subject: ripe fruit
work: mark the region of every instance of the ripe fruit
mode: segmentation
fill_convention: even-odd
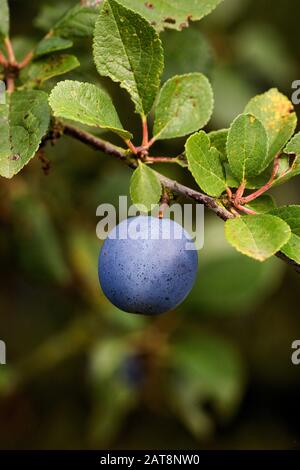
[[[109,235],[102,247],[99,258],[99,280],[104,293],[111,302],[123,311],[150,315],[163,313],[176,307],[183,301],[192,288],[195,280],[198,266],[198,258],[196,249],[187,232],[178,224],[169,219],[162,219],[145,216],[141,216],[123,220]]]

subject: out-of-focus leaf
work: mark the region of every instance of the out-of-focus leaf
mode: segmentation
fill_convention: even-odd
[[[278,260],[273,258],[261,264],[237,253],[222,254],[218,259],[214,258],[210,261],[206,262],[200,270],[195,287],[187,301],[187,305],[191,305],[201,316],[208,316],[212,314],[219,317],[233,315],[244,315],[252,311],[277,288],[282,272],[282,263]],[[216,289],[217,295],[212,294]]]
[[[225,240],[223,222],[213,218],[209,218],[206,223],[205,230],[205,244],[199,255],[199,271],[195,286],[186,301],[188,307],[198,316],[209,316],[213,315],[218,317],[234,315],[238,316],[248,314],[256,308],[275,291],[276,291],[284,273],[284,264],[274,257],[264,263],[259,263],[236,252]]]
[[[63,1],[65,2],[59,3],[55,2],[55,4],[51,3],[42,4],[39,12],[35,18],[33,22],[34,26],[39,29],[45,32],[49,32],[53,27],[66,13],[72,6],[72,1],[68,0]]]
[[[137,394],[135,388],[130,385],[124,378],[122,374],[122,367],[126,360],[129,353],[128,344],[122,339],[116,338],[104,340],[98,343],[92,351],[90,358],[91,362],[90,369],[90,376],[93,388],[94,402],[94,407],[90,424],[90,437],[93,443],[99,442],[109,444],[119,431],[123,421],[132,408],[136,404]]]
[[[112,101],[107,93],[95,85],[88,83],[84,83],[76,81],[67,80],[58,83],[51,93],[49,101],[55,116],[80,122],[80,123],[109,130],[117,134],[125,139],[129,139],[133,136],[129,132],[124,130]]]
[[[0,398],[4,397],[12,391],[13,391],[16,384],[16,380],[17,378],[14,369],[7,364],[5,364],[5,368],[1,366],[0,371]]]
[[[281,151],[287,142],[292,136],[296,128],[297,122],[297,117],[293,105],[290,100],[276,89],[272,89],[267,92],[252,98],[246,107],[245,112],[253,115],[262,122],[267,132],[269,141],[269,163],[273,160],[277,153]]]
[[[291,56],[289,49],[285,46],[283,37],[280,37],[280,31],[266,24],[257,24],[255,21],[255,24],[249,24],[239,30],[234,39],[235,43],[235,48],[239,59],[244,66],[249,66],[249,72],[255,70],[255,74],[259,74],[272,85],[289,85],[295,75],[295,64]]]
[[[50,121],[50,112],[47,94],[41,91],[32,90],[34,91],[18,91],[11,94],[7,94],[6,104],[0,106],[0,138],[1,142],[0,153],[0,174],[6,178],[10,178],[20,171],[29,161],[35,154],[42,140],[48,129]]]
[[[65,284],[69,281],[70,273],[63,254],[63,250],[61,245],[55,228],[49,215],[46,207],[29,193],[21,189],[15,195],[13,201],[15,231],[16,235],[22,226],[22,236],[16,238],[19,248],[19,252],[22,264],[25,270],[29,270],[34,277],[39,278],[44,276],[45,279],[51,279],[61,284]]]
[[[80,66],[78,59],[72,55],[63,54],[46,57],[35,61],[21,73],[21,80],[25,82],[26,86],[35,86],[42,85],[46,81],[54,77],[58,76],[63,75],[71,71]]]
[[[283,220],[288,224],[292,232],[292,234],[287,244],[282,247],[281,251],[289,258],[300,264],[300,205],[291,205],[277,208],[272,211],[271,210],[271,214],[281,218]]]
[[[227,152],[229,164],[234,176],[238,178],[241,181],[246,181],[250,177],[254,177],[262,173],[263,170],[268,166],[269,162],[267,159],[268,153],[268,138],[265,129],[260,121],[250,114],[242,114],[235,119],[230,128],[227,143]]]
[[[154,133],[156,140],[170,139],[187,135],[199,130],[207,124],[211,116],[213,108],[213,94],[210,83],[206,77],[198,72],[180,76],[176,76],[167,81],[162,88],[159,95],[155,110]]]
[[[188,167],[200,188],[210,195],[217,197],[221,195],[226,190],[225,176],[221,161],[219,152],[215,148],[210,146],[210,139],[204,131],[200,131],[199,133],[195,134],[189,138],[186,144],[186,156],[188,160]]]
[[[34,57],[37,58],[47,55],[51,53],[67,49],[72,47],[73,46],[73,42],[71,40],[62,38],[58,36],[53,36],[51,37],[42,39],[38,45],[37,46],[34,52]]]
[[[72,8],[68,9],[59,21],[54,25],[52,34],[67,38],[75,38],[90,37],[93,33],[96,20],[99,14],[99,7],[88,7],[78,4]]]
[[[35,39],[33,37],[21,36],[14,36],[12,40],[12,44],[15,56],[17,61],[21,61],[28,53],[30,51],[35,47],[36,43]]]
[[[233,219],[229,219],[225,224],[225,231],[226,237],[230,244],[240,252],[259,261],[264,261],[279,251],[288,241],[291,236],[291,230],[287,223],[278,217],[265,214],[246,216]]]
[[[130,186],[130,193],[133,204],[137,206],[142,205],[150,212],[152,205],[158,204],[161,196],[162,190],[161,184],[156,175],[147,165],[140,163],[138,167],[134,172],[131,179]]]
[[[167,80],[176,75],[181,75],[193,72],[200,72],[205,75],[209,75],[211,71],[213,60],[213,53],[212,48],[204,35],[196,28],[191,27],[180,32],[170,30],[162,35],[163,44],[165,59],[165,67],[163,75],[164,80]]]
[[[255,95],[256,91],[254,87],[238,71],[228,66],[221,65],[217,65],[214,70],[212,76],[212,84],[214,93],[215,101],[213,120],[215,128],[227,128],[234,119],[241,113],[242,113],[248,101]]]
[[[245,375],[242,361],[237,351],[223,339],[203,333],[190,336],[186,335],[174,342],[170,349],[170,359],[172,370],[169,395],[172,408],[191,432],[198,438],[209,435],[214,427],[214,418],[205,407],[209,405],[216,414],[218,420],[228,420],[234,415],[240,403],[244,388]]]
[[[99,301],[101,295],[98,278],[97,269],[98,259],[100,244],[95,234],[81,228],[77,227],[69,237],[69,247],[70,257],[74,270],[86,289],[87,294],[87,298]]]
[[[99,74],[110,77],[113,81],[120,83],[121,87],[126,89],[135,104],[136,112],[144,116],[150,112],[160,85],[160,80],[163,69],[163,52],[160,38],[152,26],[142,17],[133,11],[125,8],[114,0],[105,0],[103,4],[96,24],[94,38],[94,60]]]
[[[8,1],[6,0],[0,0],[0,38],[7,37],[9,34],[9,22],[10,24],[9,12]]]

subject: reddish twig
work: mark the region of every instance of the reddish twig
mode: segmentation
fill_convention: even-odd
[[[148,146],[149,138],[148,126],[147,119],[145,116],[142,120],[143,130],[143,134],[142,147],[146,147]]]
[[[241,198],[240,202],[243,204],[246,204],[258,198],[259,197],[271,188],[277,175],[279,168],[279,163],[280,155],[277,155],[275,159],[272,174],[269,181],[263,186],[258,190],[248,196]]]
[[[12,44],[9,38],[5,38],[4,43],[7,51],[9,64],[12,66],[16,66],[17,64],[13,48]]]
[[[215,213],[220,218],[225,221],[236,217],[237,215],[233,208],[229,209],[235,213],[233,213],[226,209],[219,201],[214,198],[185,186],[175,181],[170,179],[159,173],[155,171],[155,173],[163,186],[173,192],[178,193],[203,205]],[[90,134],[89,133],[70,125],[66,125],[62,127],[63,129],[63,133],[69,135],[94,148],[110,155],[113,155],[124,161],[128,166],[136,168],[136,164],[124,149],[121,149]],[[277,252],[275,256],[282,260],[287,264],[293,266],[300,273],[300,265],[289,258],[281,252]]]
[[[1,65],[5,68],[9,67],[8,66],[8,62],[4,55],[0,52],[0,65]]]
[[[30,51],[23,59],[18,65],[19,69],[22,69],[28,66],[31,61],[32,61],[33,57],[33,51]]]
[[[144,158],[144,162],[147,163],[151,164],[158,163],[177,163],[178,161],[177,157],[151,157],[147,156]]]

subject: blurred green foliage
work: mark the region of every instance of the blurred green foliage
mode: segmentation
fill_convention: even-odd
[[[299,278],[275,258],[262,265],[239,255],[224,242],[223,223],[207,215],[205,230],[205,246],[199,255],[200,270],[195,288],[184,304],[176,311],[156,319],[127,315],[111,306],[100,291],[97,274],[97,260],[100,244],[96,237],[96,207],[103,202],[117,204],[119,195],[128,194],[130,170],[82,145],[63,137],[55,147],[46,146],[46,162],[38,158],[13,180],[0,182],[0,245],[1,263],[0,314],[0,336],[7,344],[7,366],[0,366],[0,448],[254,448],[290,448],[299,446],[296,399],[300,389],[299,370],[290,364],[290,345],[300,334],[299,301]],[[288,95],[300,69],[293,27],[287,26],[300,10],[297,0],[273,2],[264,1],[226,0],[211,16],[181,33],[169,31],[162,35],[167,54],[164,80],[172,75],[194,71],[204,72],[212,78],[215,95],[214,125],[225,128],[254,94],[276,84]],[[41,37],[73,2],[22,1],[14,0],[11,5],[17,57],[23,56]],[[90,51],[91,39],[76,39],[72,51],[80,60],[81,66],[66,77],[97,81],[110,90],[125,126],[132,106],[127,96],[114,85],[97,76]],[[285,194],[276,194],[283,203],[300,197],[297,179],[287,185]],[[170,147],[174,156],[181,152],[183,143],[180,139]],[[167,175],[183,179],[175,168],[166,168]],[[157,155],[166,152],[166,144],[156,145]],[[49,80],[45,87],[50,90],[56,81]],[[138,131],[137,122],[130,122],[130,128]],[[47,177],[44,172],[45,165],[50,167]],[[186,184],[193,184],[186,173]]]

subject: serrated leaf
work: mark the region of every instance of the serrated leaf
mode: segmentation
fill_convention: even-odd
[[[83,6],[79,4],[68,10],[59,21],[55,25],[52,31],[54,35],[56,35],[67,38],[76,38],[89,37],[93,35],[96,20],[98,16],[99,12],[99,8]]]
[[[86,125],[107,129],[116,133],[126,139],[131,139],[131,134],[124,130],[112,101],[108,94],[98,87],[92,84],[68,80],[58,83],[51,93],[49,101],[55,116],[76,121]]]
[[[72,55],[65,55],[56,55],[34,61],[30,66],[25,69],[21,75],[21,79],[25,84],[26,87],[30,87],[42,85],[46,81],[57,76],[63,75],[71,71],[80,66],[78,59]]]
[[[275,216],[266,214],[238,217],[234,219],[229,219],[225,224],[225,234],[229,243],[240,252],[259,261],[264,261],[278,252],[288,241],[291,235],[291,230],[287,223]]]
[[[70,48],[73,46],[73,42],[71,40],[59,37],[60,36],[53,36],[51,37],[45,38],[41,40],[39,44],[37,46],[34,52],[34,57],[35,59],[52,53]]]
[[[10,19],[8,1],[6,0],[0,0],[0,38],[7,37],[8,37],[9,33],[9,27]]]
[[[275,209],[276,205],[274,200],[272,196],[268,195],[262,195],[262,196],[249,203],[245,205],[245,207],[253,210],[259,214],[267,213]]]
[[[208,134],[209,138],[210,138],[211,146],[216,148],[219,152],[223,161],[227,161],[227,142],[229,129],[222,129],[217,131],[213,131]]]
[[[207,78],[202,73],[194,73],[180,76],[176,76],[166,82],[162,88],[159,95],[155,111],[155,115],[154,128],[153,132],[156,140],[161,140],[184,136],[192,133],[200,129],[206,125],[211,116],[213,108],[213,94],[211,86]]]
[[[130,187],[130,193],[133,204],[137,205],[143,205],[149,212],[152,205],[156,205],[159,201],[161,196],[162,190],[161,184],[153,170],[150,169],[147,165],[140,163],[138,167],[134,172],[131,178]]]
[[[211,145],[209,138],[204,131],[200,131],[199,133],[195,134],[189,138],[185,146],[186,154],[189,169],[200,188],[211,196],[218,197],[226,190],[225,176],[221,161],[219,152],[214,148]]]
[[[266,132],[261,122],[253,116],[249,114],[242,114],[235,119],[230,128],[227,143],[227,153],[229,164],[233,174],[241,181],[247,180],[250,177],[254,177],[260,174],[268,165],[267,157],[268,153],[268,140]]]
[[[298,158],[300,155],[300,132],[299,132],[292,138],[286,146],[284,150],[285,153],[290,154],[296,155]]]
[[[168,28],[180,30],[189,26],[189,21],[196,21],[201,19],[210,13],[220,4],[222,0],[153,0],[149,1],[133,0],[118,0],[124,5],[139,13],[146,18],[159,31]]]
[[[266,129],[269,141],[269,150],[267,160],[269,164],[274,158],[283,148],[287,142],[293,135],[297,124],[297,118],[292,104],[289,99],[282,94],[276,89],[272,89],[267,92],[253,98],[246,107],[245,112],[253,114],[256,118],[260,120]]]
[[[48,98],[47,94],[41,91],[34,90],[30,91],[18,91],[7,95],[6,105],[0,105],[0,174],[6,178],[10,178],[20,171],[36,153],[43,137],[46,133],[50,122],[50,110],[48,104]]]
[[[96,23],[93,48],[95,64],[100,75],[107,76],[116,82],[120,83],[121,87],[127,90],[135,104],[136,112],[144,116],[150,112],[160,85],[160,79],[163,68],[163,52],[161,42],[158,35],[154,29],[146,20],[136,13],[125,8],[114,0],[104,0],[99,17]]]
[[[291,237],[287,243],[280,250],[289,258],[300,264],[300,205],[291,205],[289,206],[285,206],[278,208],[274,209],[271,213],[273,215],[279,217],[283,220],[288,224],[290,228],[292,233]]]

